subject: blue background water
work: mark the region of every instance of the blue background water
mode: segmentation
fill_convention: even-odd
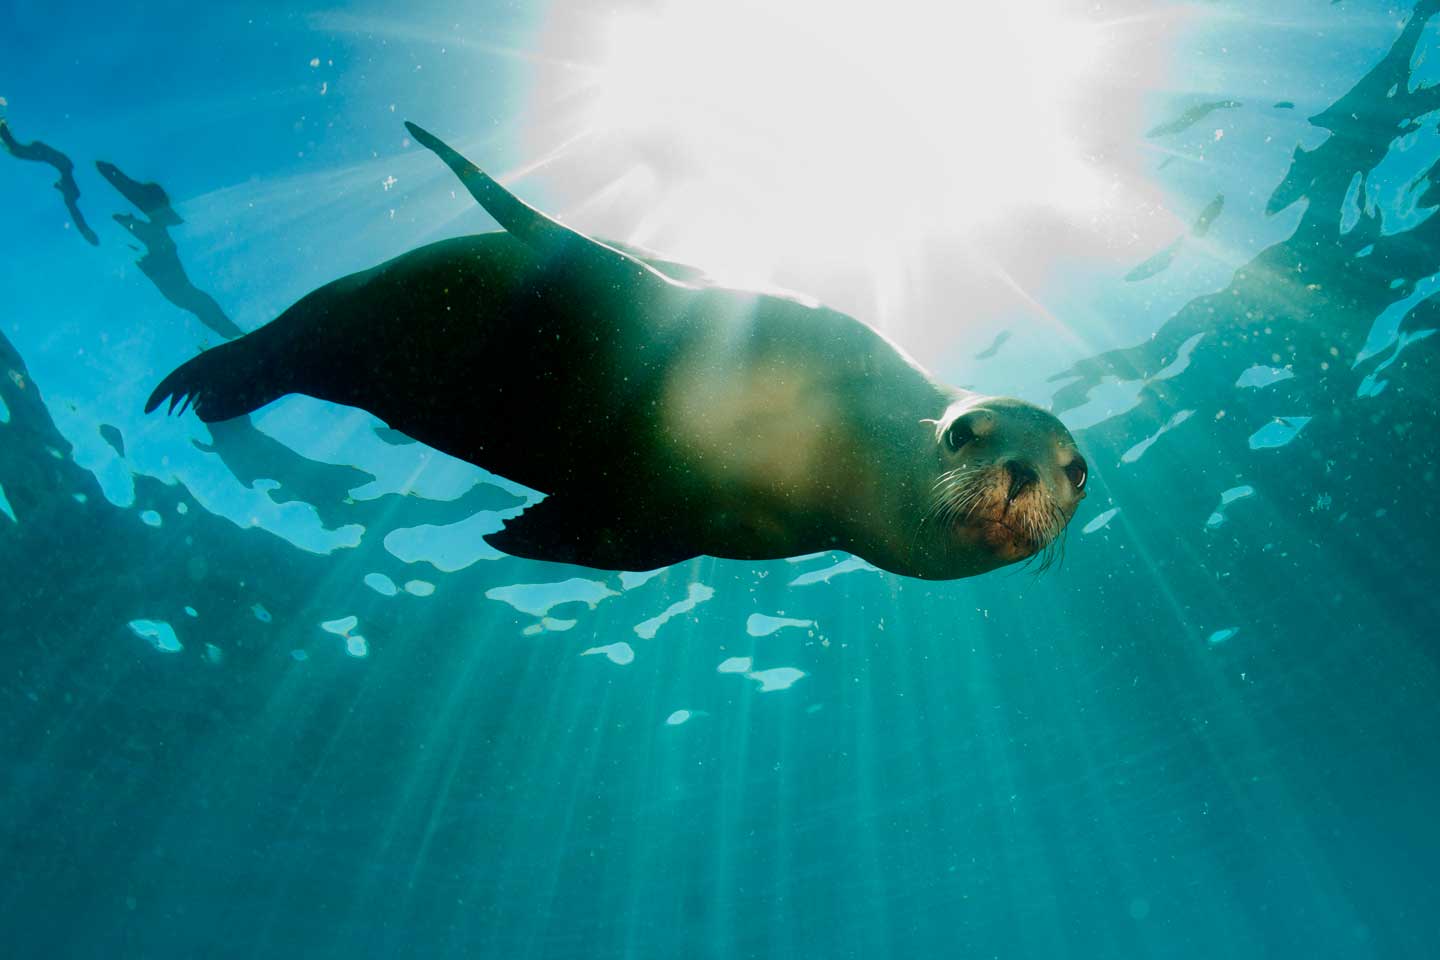
[[[222,335],[164,299],[135,264],[139,243],[108,215],[142,213],[98,174],[96,159],[163,186],[183,222],[170,231],[190,280],[243,330],[260,325],[309,288],[438,236],[488,228],[423,154],[402,144],[398,119],[459,117],[494,166],[524,163],[525,96],[535,63],[489,51],[533,48],[545,11],[501,4],[305,11],[292,4],[9,5],[0,86],[17,140],[41,139],[71,156],[95,246],[69,221],[49,167],[1,156],[0,527],[0,930],[11,956],[1037,957],[1432,957],[1437,939],[1437,860],[1436,425],[1437,118],[1435,5],[1223,4],[1177,39],[1171,87],[1150,90],[1131,151],[1153,167],[1171,206],[1191,217],[1222,194],[1224,212],[1161,259],[1114,269],[1057,261],[1047,300],[1095,350],[1061,359],[1032,347],[1014,317],[955,331],[946,377],[1051,403],[1076,430],[1095,476],[1060,569],[933,585],[843,566],[839,556],[758,565],[696,560],[643,580],[494,557],[477,540],[525,502],[524,491],[376,432],[361,414],[291,400],[227,430],[139,414],[155,377]],[[1198,104],[1238,100],[1185,130],[1154,132]],[[984,361],[973,357],[1010,326],[1016,336]]]

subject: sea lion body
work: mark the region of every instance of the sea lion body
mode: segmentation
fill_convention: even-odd
[[[366,409],[398,431],[548,495],[486,540],[511,554],[612,569],[649,569],[701,554],[742,559],[776,558],[829,549],[849,550],[890,571],[935,579],[966,576],[1018,559],[963,523],[937,534],[936,485],[955,464],[942,439],[949,422],[990,399],[938,383],[875,330],[844,314],[791,297],[710,285],[688,268],[580,236],[522,205],[439,141],[415,128],[508,230],[437,242],[317,289],[261,329],[202,354],[165,378],[148,404],[185,398],[207,422],[238,416],[291,392]],[[1053,417],[1037,410],[1061,454],[1074,446]]]

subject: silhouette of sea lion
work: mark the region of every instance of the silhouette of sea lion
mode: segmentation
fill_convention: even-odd
[[[763,560],[835,548],[850,551],[889,571],[943,580],[976,574],[1046,551],[1084,497],[1086,468],[1067,429],[1050,414],[1023,401],[979,395],[939,383],[877,331],[845,314],[794,298],[712,285],[699,271],[582,235],[528,206],[429,132],[407,123],[414,139],[439,155],[505,232],[446,239],[331,283],[307,295],[267,326],[191,359],[160,382],[145,408],[193,406],[203,421],[225,421],[295,392],[368,410],[398,431],[548,495],[486,541],[514,555],[612,569],[645,570],[700,555]]]

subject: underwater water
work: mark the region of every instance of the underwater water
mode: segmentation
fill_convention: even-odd
[[[1092,126],[1095,169],[1133,199],[1081,215],[1073,230],[1003,207],[991,220],[1034,226],[1026,243],[993,226],[973,244],[1012,275],[985,279],[956,244],[907,251],[899,299],[872,291],[842,249],[785,262],[771,277],[876,322],[945,381],[1039,402],[1067,422],[1092,467],[1089,496],[1069,527],[1063,564],[944,583],[898,578],[840,554],[756,563],[701,558],[648,574],[618,574],[505,557],[479,539],[534,499],[526,489],[413,443],[358,411],[293,397],[227,424],[142,414],[154,382],[197,351],[258,327],[314,287],[437,238],[495,229],[432,157],[404,139],[403,118],[443,131],[538,205],[603,234],[639,231],[644,215],[590,155],[569,164],[561,119],[584,91],[554,80],[585,54],[584,5],[533,5],[9,4],[0,36],[0,250],[0,942],[12,957],[1069,957],[1434,957],[1440,950],[1440,681],[1436,463],[1440,432],[1440,3],[1127,3],[1097,14],[1117,34],[1161,23],[1145,63],[1100,55],[1093,97],[1070,118]],[[756,223],[711,245],[738,258],[786,230]]]

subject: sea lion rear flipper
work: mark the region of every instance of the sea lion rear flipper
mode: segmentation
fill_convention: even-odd
[[[484,536],[486,542],[512,556],[586,566],[599,569],[645,571],[696,557],[698,552],[679,543],[673,533],[675,525],[646,511],[622,506],[608,499],[599,503],[588,493],[553,496],[525,510],[519,517],[506,521],[504,530]]]
[[[177,404],[181,413],[192,404],[199,418],[206,423],[231,419],[252,412],[294,389],[283,382],[282,370],[277,370],[265,348],[266,337],[258,331],[207,350],[183,364],[163,379],[147,400],[145,412],[150,413],[166,400],[170,400],[170,412],[175,412]]]
[[[545,257],[552,258],[562,252],[587,266],[604,284],[647,284],[670,285],[676,283],[660,271],[627,253],[573,230],[525,203],[440,139],[412,122],[406,121],[405,126],[418,142],[439,156],[455,174],[477,202],[509,233]]]

